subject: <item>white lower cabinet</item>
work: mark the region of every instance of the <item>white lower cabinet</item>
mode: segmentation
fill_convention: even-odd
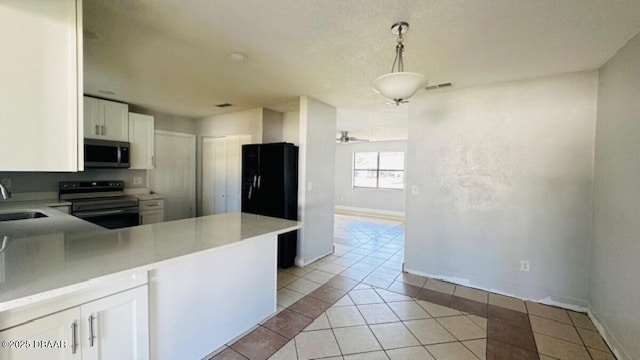
[[[139,217],[140,215],[139,221],[140,225],[143,225],[159,223],[164,221],[164,199],[156,199],[152,200],[139,200],[139,210],[140,208]]]
[[[19,326],[0,332],[0,339],[2,343],[0,350],[0,359],[15,360],[25,360],[40,359],[61,360],[82,359],[80,349],[77,343],[79,334],[80,307],[77,307],[43,317]],[[74,345],[74,335],[76,340]]]
[[[2,343],[0,359],[14,360],[41,359],[57,359],[105,360],[109,359],[128,360],[149,360],[148,287],[145,285],[96,300],[62,311],[58,312],[0,332],[0,339]],[[7,345],[12,343],[16,344],[12,347]]]
[[[84,322],[81,326],[82,346],[82,360],[107,360],[111,359],[132,360],[138,360],[149,359],[148,304],[148,289],[146,285],[107,297],[85,304],[80,307],[81,316]]]

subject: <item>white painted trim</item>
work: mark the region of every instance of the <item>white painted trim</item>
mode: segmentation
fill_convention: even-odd
[[[196,135],[194,134],[178,132],[174,131],[162,130],[156,129],[155,131],[154,129],[154,134],[168,135],[184,137],[196,139]]]
[[[315,258],[308,261],[305,261],[305,259],[299,256],[296,256],[295,261],[295,265],[298,267],[304,267],[326,256],[333,254],[333,249],[332,247],[332,251],[328,253],[319,256]]]
[[[379,216],[392,218],[396,219],[400,219],[404,220],[405,216],[405,212],[376,209],[365,208],[344,206],[339,205],[335,205],[333,210],[337,213],[346,214],[362,215]]]
[[[486,288],[480,287],[470,284],[468,279],[446,276],[425,273],[404,267],[404,271],[408,273],[434,279],[444,281],[458,285],[469,287],[493,293],[511,297],[519,299],[548,305],[585,313],[589,311],[588,302],[580,299],[564,299],[568,302],[562,302],[554,300],[549,297],[540,299],[525,298],[498,290],[491,288]]]
[[[615,356],[619,360],[632,360],[632,358],[628,352],[626,352],[616,337],[600,319],[600,317],[597,312],[590,307],[587,312],[589,317],[600,334],[604,340],[610,348]]]

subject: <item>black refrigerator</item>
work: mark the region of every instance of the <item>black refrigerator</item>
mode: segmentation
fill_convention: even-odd
[[[270,143],[268,144],[248,144],[242,146],[242,193],[241,208],[242,212],[250,213],[298,221],[298,147],[290,143]],[[278,267],[287,268],[294,265],[297,248],[297,231],[293,231],[278,236]]]

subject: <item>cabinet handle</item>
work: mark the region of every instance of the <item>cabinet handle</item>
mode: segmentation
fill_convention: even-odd
[[[103,125],[101,125],[101,135],[105,135],[105,126]]]
[[[100,135],[100,127],[99,125],[95,125],[95,135]]]
[[[259,175],[257,181],[257,188],[260,189],[261,187],[261,175]]]
[[[71,342],[71,346],[72,354],[76,354],[77,350],[77,344],[78,346],[76,339],[77,339],[76,328],[77,326],[76,321],[74,321],[71,326],[72,337]]]
[[[94,328],[93,325],[94,316],[92,315],[90,315],[88,319],[89,327],[89,341],[90,347],[93,347],[94,345],[95,336],[93,328]]]

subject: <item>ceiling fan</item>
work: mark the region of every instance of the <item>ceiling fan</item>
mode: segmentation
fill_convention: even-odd
[[[357,138],[355,137],[351,137],[349,136],[347,131],[340,131],[341,135],[340,138],[335,139],[337,143],[344,143],[363,142],[367,142],[370,140]]]

